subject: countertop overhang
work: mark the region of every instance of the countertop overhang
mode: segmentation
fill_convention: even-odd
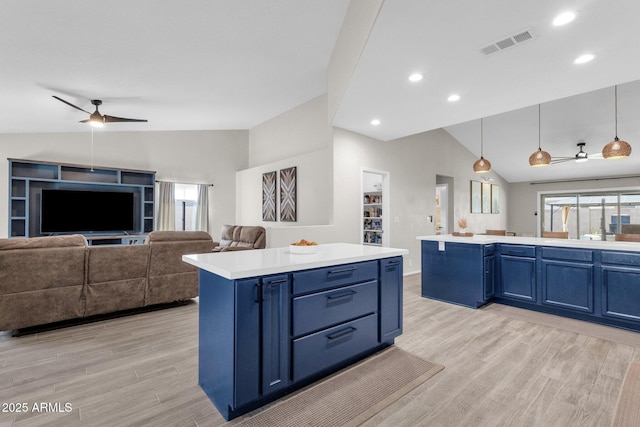
[[[183,255],[182,260],[199,268],[231,280],[287,272],[380,259],[408,254],[408,249],[403,249],[343,243],[319,244],[316,254],[292,254],[288,247],[213,253]]]
[[[494,243],[509,244],[559,247],[622,251],[640,252],[640,243],[636,242],[610,241],[586,240],[564,239],[559,239],[532,237],[508,236],[482,235],[476,235],[469,237],[454,236],[449,234],[444,235],[437,235],[417,236],[418,240],[461,243],[472,244],[490,244]]]

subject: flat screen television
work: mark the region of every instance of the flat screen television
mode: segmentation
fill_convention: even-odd
[[[107,232],[135,232],[135,217],[134,192],[99,191],[52,189],[43,189],[41,200],[41,233],[87,233],[96,232],[100,233]]]

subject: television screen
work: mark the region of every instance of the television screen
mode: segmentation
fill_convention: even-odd
[[[134,232],[134,193],[128,192],[98,191],[74,190],[43,189],[41,203],[41,233],[100,232]]]

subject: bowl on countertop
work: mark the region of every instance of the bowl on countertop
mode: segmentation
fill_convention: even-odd
[[[313,254],[317,253],[318,249],[318,245],[289,245],[289,249],[292,254]]]

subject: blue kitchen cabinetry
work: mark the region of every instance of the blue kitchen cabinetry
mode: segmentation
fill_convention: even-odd
[[[494,261],[496,293],[491,297],[487,292],[483,301],[474,306],[481,288],[488,290],[486,284],[490,283],[491,257],[496,255],[486,255],[486,244],[477,244],[446,242],[442,251],[442,242],[422,240],[422,296],[468,306],[473,308],[491,301],[562,316],[640,331],[640,252],[594,249],[574,247],[496,243],[499,262]],[[483,269],[479,262],[482,258],[485,262]]]
[[[261,406],[345,366],[394,342],[394,338],[402,333],[402,256],[250,278],[231,280],[200,269],[199,384],[227,421]]]
[[[541,274],[540,280],[542,304],[581,312],[594,313],[594,250],[582,249],[570,249],[551,247],[541,247]]]
[[[496,250],[496,244],[477,245],[462,243],[446,242],[422,241],[422,296],[474,308],[484,305],[493,297],[495,290]]]
[[[536,246],[504,244],[500,246],[500,295],[502,298],[533,302],[537,302],[536,285]]]
[[[602,317],[625,321],[640,322],[640,253],[603,251],[601,255],[601,263],[600,276],[602,283]]]

